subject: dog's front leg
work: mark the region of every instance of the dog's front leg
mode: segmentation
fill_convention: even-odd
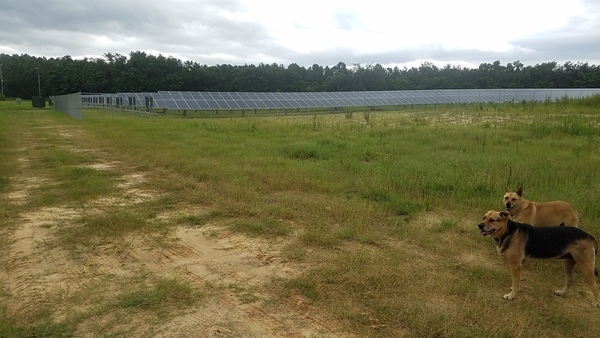
[[[503,296],[503,299],[508,300],[513,300],[516,295],[516,294],[520,289],[520,276],[521,264],[519,263],[509,262],[511,272],[512,282],[511,292]]]

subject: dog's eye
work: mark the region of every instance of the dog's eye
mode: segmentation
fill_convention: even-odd
[[[496,220],[493,219],[490,219],[489,222],[492,223]]]

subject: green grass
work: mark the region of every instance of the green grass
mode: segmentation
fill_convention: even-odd
[[[284,224],[276,220],[272,219],[268,219],[259,221],[255,220],[237,220],[231,225],[229,227],[231,230],[251,236],[265,236],[269,237],[278,236],[282,236],[286,235],[290,232],[290,228]]]
[[[248,289],[242,286],[234,284],[229,284],[228,287],[235,295],[241,302],[242,304],[246,304],[253,303],[261,299],[257,296],[252,289]]]
[[[18,162],[16,151],[26,131],[49,140],[41,147],[22,150],[34,160],[29,168],[32,176],[49,179],[36,187],[27,208],[80,204],[116,194],[120,170],[99,171],[85,166],[95,162],[95,154],[69,152],[48,127],[61,126],[81,131],[73,137],[84,148],[94,149],[133,172],[144,172],[147,186],[160,193],[160,199],[128,209],[116,206],[102,213],[91,212],[59,230],[61,247],[92,246],[144,232],[168,232],[171,226],[220,225],[242,235],[289,242],[280,253],[289,260],[309,266],[301,275],[272,282],[272,296],[283,300],[298,294],[340,321],[353,332],[365,337],[428,336],[463,337],[502,336],[600,336],[598,311],[590,307],[591,297],[578,273],[571,294],[561,299],[552,293],[562,282],[562,264],[556,261],[525,266],[525,288],[512,303],[501,299],[511,282],[507,266],[496,253],[492,241],[479,235],[475,226],[487,209],[499,209],[510,170],[509,189],[523,183],[526,198],[539,201],[561,199],[569,201],[579,209],[582,229],[600,237],[600,146],[600,99],[535,103],[464,105],[406,108],[396,112],[369,112],[367,116],[323,115],[203,119],[160,117],[143,118],[100,111],[86,111],[84,122],[73,121],[53,112],[21,113],[0,111],[0,124],[10,126],[0,131],[0,154],[7,159],[0,164],[0,192],[9,192]],[[172,294],[176,304],[188,305],[185,300],[192,291],[170,280],[166,291],[158,283],[122,293],[113,308],[152,312]],[[157,219],[156,214],[196,206],[204,212],[186,212],[167,225]],[[234,284],[229,288],[246,303],[256,302],[254,289]],[[5,224],[14,224],[15,207],[4,196],[0,200]],[[30,328],[5,313],[0,318],[0,328]]]
[[[74,225],[68,226],[60,226],[57,232],[57,243],[63,247],[74,253],[83,251],[88,252],[100,244],[113,243],[126,243],[127,236],[131,236],[153,232],[159,233],[167,231],[163,223],[154,219],[153,215],[148,215],[146,210],[138,210],[129,207],[125,208],[114,208],[101,212],[92,212],[85,214],[80,219],[76,220]]]
[[[14,322],[8,319],[9,318],[4,307],[0,307],[0,337],[10,338],[33,337],[63,338],[72,337],[74,336],[76,327],[73,323],[65,322],[57,323],[52,321],[47,315],[39,320],[37,324],[24,326],[15,324]]]
[[[95,198],[116,192],[116,180],[117,176],[114,172],[96,170],[91,168],[79,167],[71,167],[69,168],[61,168],[59,174],[50,177],[58,181],[53,181],[47,184],[42,184],[32,189],[31,193],[31,197],[28,202],[30,207],[72,204],[82,204]]]
[[[179,216],[174,221],[179,224],[186,225],[194,227],[201,227],[205,225],[210,222],[217,221],[230,217],[226,213],[216,210],[205,213],[197,214],[186,214]]]
[[[137,310],[152,311],[160,313],[167,312],[173,307],[180,308],[191,306],[201,300],[203,295],[192,288],[188,283],[172,278],[162,278],[157,281],[151,286],[143,286],[138,289],[124,293],[118,296],[117,301],[117,306],[131,310]]]

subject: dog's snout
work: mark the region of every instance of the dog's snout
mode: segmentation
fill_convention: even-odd
[[[481,222],[479,225],[478,223],[478,228],[481,230],[483,230],[484,226],[483,222],[482,224]]]

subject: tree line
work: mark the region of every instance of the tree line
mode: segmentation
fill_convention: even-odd
[[[114,92],[153,92],[161,90],[184,91],[276,92],[317,91],[371,91],[394,90],[445,89],[534,88],[600,88],[600,66],[580,62],[559,64],[555,61],[526,66],[519,61],[503,64],[499,61],[481,64],[476,68],[448,65],[441,67],[425,61],[418,67],[407,68],[385,67],[380,64],[354,64],[348,67],[343,61],[332,67],[315,64],[309,67],[303,67],[293,63],[287,66],[281,64],[235,65],[222,64],[209,66],[162,55],[155,56],[137,50],[127,56],[116,53],[105,53],[102,58],[74,59],[70,56],[55,58],[36,57],[25,54],[19,55],[0,54],[0,65],[3,77],[4,96],[29,98],[40,94],[44,97],[79,92],[105,93]]]

